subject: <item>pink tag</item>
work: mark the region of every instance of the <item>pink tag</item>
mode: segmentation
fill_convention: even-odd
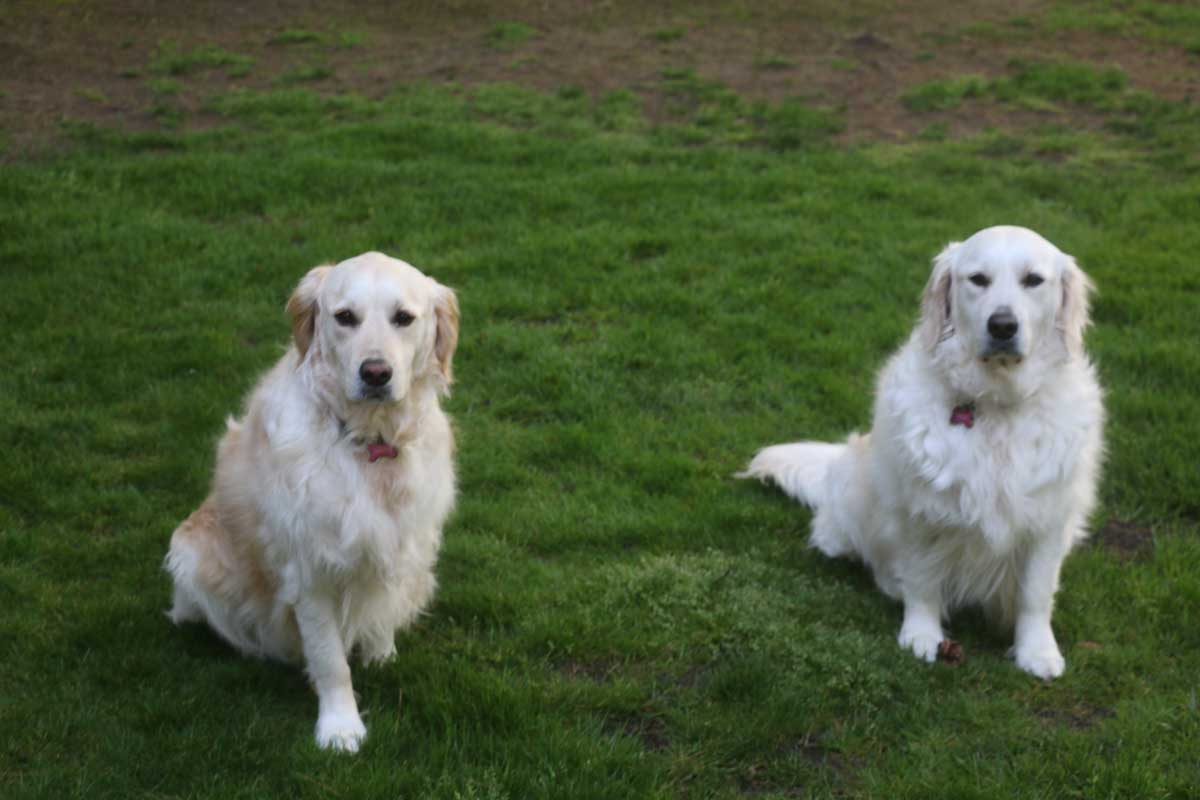
[[[961,405],[955,407],[952,412],[950,420],[950,425],[962,425],[969,429],[973,427],[974,421],[974,409],[973,405]]]
[[[382,443],[374,443],[367,446],[369,458],[369,462],[373,463],[380,458],[398,458],[398,450],[393,446],[389,444],[380,442]]]

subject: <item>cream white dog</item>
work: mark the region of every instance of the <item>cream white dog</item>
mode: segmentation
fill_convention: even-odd
[[[773,481],[791,496],[815,508],[811,544],[830,557],[854,556],[869,565],[881,590],[905,605],[899,644],[927,662],[935,659],[943,638],[942,619],[955,607],[978,602],[993,619],[1016,629],[1013,653],[1019,668],[1046,680],[1063,674],[1065,663],[1050,625],[1061,565],[1071,547],[1086,535],[1085,524],[1094,504],[1102,451],[1103,408],[1100,387],[1081,343],[1092,285],[1073,259],[1031,230],[1001,225],[980,231],[962,243],[951,243],[937,258],[922,301],[922,319],[910,338],[885,366],[878,380],[872,430],[840,444],[805,442],[768,447],[757,454],[742,476]]]
[[[434,568],[444,522],[454,503],[453,436],[439,402],[452,381],[451,363],[458,336],[459,315],[456,294],[406,263],[378,253],[367,253],[335,265],[315,267],[300,282],[286,306],[292,321],[293,345],[251,392],[241,421],[230,419],[218,447],[215,476],[209,498],[174,531],[165,564],[174,580],[174,606],[169,615],[175,622],[204,621],[242,653],[304,664],[320,701],[315,736],[320,747],[356,752],[366,733],[352,688],[348,656],[355,647],[364,664],[395,655],[395,630],[413,621],[435,592]]]

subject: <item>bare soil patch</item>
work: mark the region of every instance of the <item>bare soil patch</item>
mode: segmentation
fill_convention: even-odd
[[[1087,705],[1079,705],[1068,709],[1045,709],[1038,711],[1036,715],[1044,724],[1052,726],[1065,726],[1075,730],[1087,730],[1115,716],[1115,712],[1110,708]]]
[[[1092,128],[1097,120],[1082,109],[1038,114],[979,100],[948,111],[914,113],[899,100],[905,91],[928,80],[966,74],[1001,76],[1014,58],[1068,58],[1121,67],[1135,86],[1174,100],[1200,96],[1198,60],[1179,47],[1081,31],[1045,32],[1036,24],[1052,3],[1047,0],[1023,0],[1002,4],[978,0],[917,0],[901,4],[871,0],[801,3],[768,0],[736,6],[711,0],[647,4],[630,2],[452,0],[399,4],[322,0],[170,3],[157,0],[67,0],[0,2],[0,126],[9,140],[9,156],[54,143],[65,119],[129,129],[207,126],[217,118],[203,110],[206,98],[233,87],[305,86],[324,92],[355,92],[376,98],[408,82],[466,85],[504,80],[551,91],[573,85],[594,95],[630,88],[644,98],[647,114],[661,116],[663,71],[689,69],[701,78],[718,81],[751,98],[774,102],[793,97],[841,111],[846,121],[845,140],[904,141],[936,123],[952,136],[991,128],[1012,129],[1048,121]],[[255,59],[248,72],[204,67],[177,77],[158,75],[149,67],[169,46],[183,52],[210,46]],[[161,114],[162,86],[152,87],[155,78],[180,84],[170,100],[185,112],[181,120]],[[505,37],[499,26],[518,24],[518,35]]]
[[[661,717],[648,713],[614,717],[608,720],[605,725],[606,729],[613,733],[621,733],[637,740],[645,750],[652,752],[660,752],[667,749],[670,745],[667,727]]]
[[[570,659],[556,665],[556,669],[565,676],[573,680],[586,680],[597,683],[606,683],[610,681],[612,674],[619,666],[616,661],[605,659],[586,661]]]
[[[1139,561],[1147,559],[1153,546],[1154,531],[1150,527],[1127,521],[1112,519],[1093,534],[1092,540],[1122,561]]]
[[[777,748],[777,754],[784,756],[796,756],[811,764],[827,768],[835,772],[845,781],[852,781],[854,771],[860,766],[838,752],[828,749],[820,743],[819,737],[807,732],[802,736],[784,743]],[[767,794],[781,794],[787,797],[804,797],[810,794],[808,787],[804,786],[786,784],[771,776],[762,765],[752,765],[740,778],[740,793],[749,796],[757,796]]]

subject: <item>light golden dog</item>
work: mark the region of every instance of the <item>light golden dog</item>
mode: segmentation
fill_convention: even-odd
[[[921,323],[878,376],[872,431],[839,444],[808,442],[771,446],[758,453],[743,475],[773,481],[793,497],[816,508],[810,544],[829,556],[855,556],[869,565],[881,590],[905,604],[899,644],[924,660],[933,661],[943,640],[942,619],[955,607],[979,602],[994,620],[1014,629],[1013,655],[1019,668],[1046,680],[1061,675],[1065,665],[1050,624],[1062,564],[1071,547],[1086,535],[1086,521],[1094,504],[1102,454],[1103,407],[1100,386],[1082,345],[1091,283],[1072,258],[1030,229],[997,225],[947,247],[937,258],[923,298]]]
[[[242,420],[230,419],[218,447],[215,477],[209,498],[174,531],[165,565],[174,579],[174,606],[169,615],[177,623],[202,620],[243,653],[304,664],[320,701],[315,736],[320,747],[356,751],[366,734],[352,687],[348,656],[355,647],[364,664],[395,655],[395,630],[413,621],[435,592],[434,568],[444,522],[454,503],[453,436],[438,399],[448,391],[460,320],[455,293],[407,264],[379,253],[367,253],[333,266],[316,267],[302,279],[286,306],[292,321],[293,345],[251,392]]]

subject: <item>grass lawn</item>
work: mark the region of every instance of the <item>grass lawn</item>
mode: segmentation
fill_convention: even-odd
[[[911,90],[908,103],[939,110],[976,102],[1023,111],[1074,103],[1102,122],[1088,130],[1062,124],[953,137],[936,130],[902,144],[838,144],[839,110],[818,102],[757,103],[684,69],[660,77],[674,121],[652,125],[630,92],[537,91],[502,82],[454,89],[407,84],[381,99],[292,88],[214,92],[207,112],[219,120],[210,130],[122,133],[76,124],[63,152],[0,164],[0,796],[7,798],[252,797],[622,798],[626,797],[1189,798],[1200,788],[1200,347],[1200,114],[1192,102],[1159,100],[1102,68],[1023,60],[1001,78],[942,79]],[[825,560],[806,548],[809,514],[769,489],[730,478],[761,445],[800,437],[837,438],[868,423],[874,371],[910,330],[931,257],[946,243],[998,222],[1033,227],[1078,259],[1100,287],[1088,342],[1108,393],[1108,454],[1094,539],[1068,559],[1054,622],[1068,673],[1049,685],[1021,673],[1004,657],[1009,638],[968,611],[948,628],[967,653],[963,666],[921,664],[896,646],[901,613],[856,565]],[[459,291],[463,321],[451,410],[459,435],[460,504],[446,532],[437,601],[388,666],[354,669],[370,738],[355,758],[319,752],[312,741],[317,702],[297,669],[239,658],[203,627],[168,624],[169,582],[160,565],[171,530],[204,497],[222,421],[287,342],[283,302],[306,268],[371,249],[402,257]],[[186,81],[192,61],[175,59],[158,71]]]

